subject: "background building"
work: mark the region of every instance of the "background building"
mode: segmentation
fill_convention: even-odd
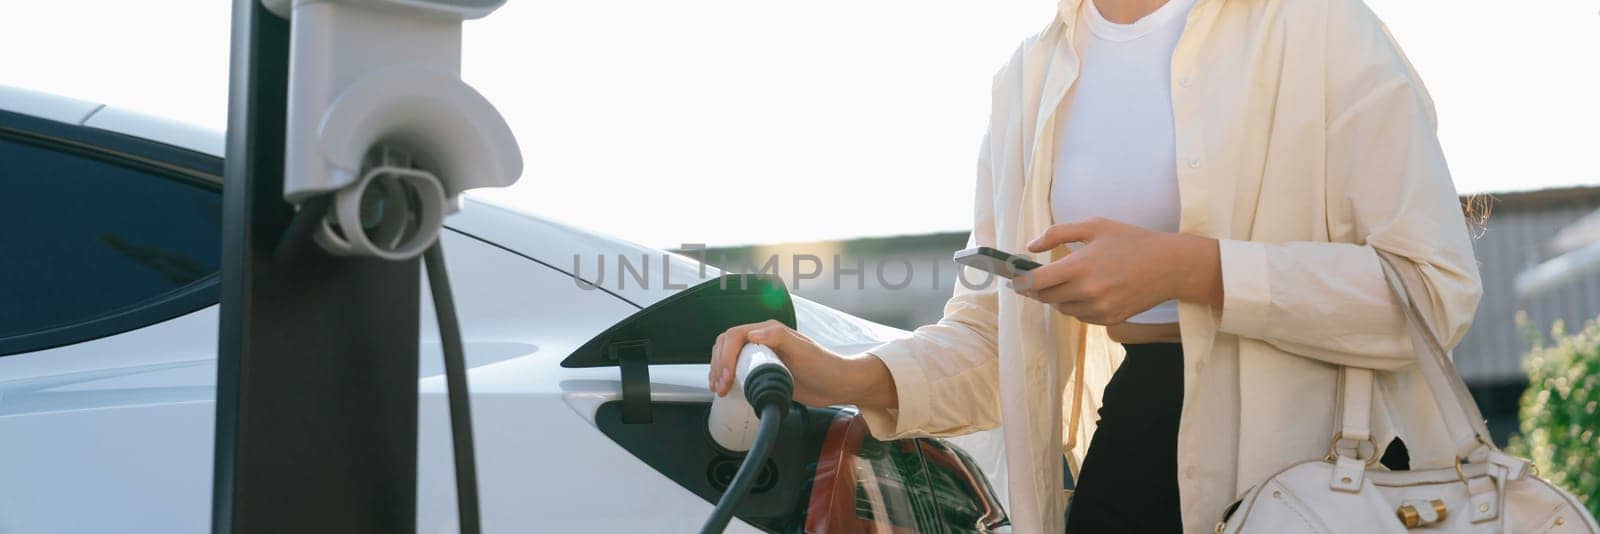
[[[1484,294],[1472,328],[1454,352],[1455,362],[1483,409],[1498,442],[1516,431],[1518,400],[1527,382],[1521,363],[1531,334],[1547,336],[1557,320],[1575,327],[1600,315],[1600,276],[1567,276],[1556,286],[1523,297],[1515,290],[1518,274],[1582,245],[1555,239],[1558,233],[1600,209],[1600,187],[1578,187],[1485,195],[1491,213],[1472,241],[1484,284]],[[956,282],[958,266],[950,260],[951,252],[967,247],[966,231],[905,236],[861,238],[851,240],[712,248],[704,251],[705,262],[731,271],[750,272],[765,266],[776,270],[798,295],[904,330],[937,321]],[[1519,327],[1517,313],[1526,311],[1528,321]]]
[[[1457,365],[1483,409],[1497,440],[1502,440],[1516,429],[1518,399],[1528,382],[1522,367],[1522,355],[1529,349],[1529,335],[1548,337],[1555,322],[1565,322],[1568,332],[1600,315],[1600,280],[1593,276],[1567,279],[1557,287],[1531,295],[1519,295],[1515,288],[1518,275],[1567,251],[1554,242],[1559,232],[1600,208],[1600,187],[1580,187],[1492,194],[1490,216],[1473,243],[1485,291],[1472,327],[1453,353]],[[1527,324],[1518,326],[1517,313],[1526,312]]]

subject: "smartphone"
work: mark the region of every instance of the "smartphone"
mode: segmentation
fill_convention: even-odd
[[[1037,268],[1042,265],[1022,256],[1012,254],[989,247],[975,247],[958,251],[954,254],[953,259],[956,263],[988,272],[1008,278],[1012,278],[1023,272]]]

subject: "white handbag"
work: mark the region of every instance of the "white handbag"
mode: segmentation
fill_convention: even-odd
[[[1439,340],[1423,320],[1407,291],[1407,273],[1416,276],[1416,269],[1400,270],[1395,259],[1380,251],[1384,271],[1405,312],[1419,368],[1438,407],[1455,449],[1455,468],[1391,472],[1375,465],[1380,454],[1369,428],[1372,398],[1373,370],[1348,366],[1341,369],[1337,405],[1339,411],[1328,456],[1290,466],[1252,489],[1227,510],[1215,529],[1216,533],[1403,533],[1411,529],[1429,532],[1581,533],[1600,534],[1596,521],[1572,495],[1538,478],[1530,462],[1502,452],[1492,445],[1480,413]]]

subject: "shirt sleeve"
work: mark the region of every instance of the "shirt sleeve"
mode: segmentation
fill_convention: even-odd
[[[1000,283],[981,283],[991,277],[978,271],[963,267],[952,296],[945,305],[943,317],[937,323],[916,329],[909,337],[884,344],[868,351],[886,364],[897,389],[898,409],[861,409],[872,435],[880,439],[897,439],[905,437],[959,435],[995,427],[1000,423],[998,394],[997,293]],[[989,138],[985,136],[978,164],[974,228],[967,246],[995,246],[992,177],[989,161]],[[968,287],[963,279],[980,287]]]
[[[979,270],[963,267],[939,322],[916,329],[909,337],[883,344],[867,352],[885,363],[897,389],[897,409],[861,409],[871,434],[882,440],[910,437],[963,435],[1000,426],[998,339],[998,291],[1003,285]],[[967,245],[997,247],[995,219],[994,136],[997,121],[1009,116],[1015,103],[1015,86],[1022,74],[1021,61],[1034,40],[1025,40],[992,79],[990,125],[981,142],[976,168],[973,229]]]
[[[1433,106],[1421,82],[1385,28],[1361,2],[1331,2],[1329,41],[1325,170],[1331,235],[1355,235],[1351,243],[1313,242],[1266,243],[1222,239],[1219,245],[1225,296],[1219,329],[1239,336],[1263,340],[1285,351],[1342,365],[1394,370],[1415,360],[1403,313],[1385,278],[1376,249],[1392,253],[1408,260],[1397,268],[1417,270],[1423,285],[1408,288],[1432,331],[1452,347],[1469,328],[1482,290],[1470,242],[1470,234],[1438,140]]]

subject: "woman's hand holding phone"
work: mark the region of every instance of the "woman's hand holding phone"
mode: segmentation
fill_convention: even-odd
[[[1017,293],[1051,305],[1060,312],[1091,324],[1115,325],[1166,300],[1177,299],[1220,307],[1223,301],[1219,253],[1216,240],[1199,236],[1162,232],[1102,218],[1093,218],[1076,222],[1054,225],[1028,245],[1028,251],[1039,253],[1070,243],[1085,243],[1066,257],[1029,271],[1013,280],[1011,287]]]

